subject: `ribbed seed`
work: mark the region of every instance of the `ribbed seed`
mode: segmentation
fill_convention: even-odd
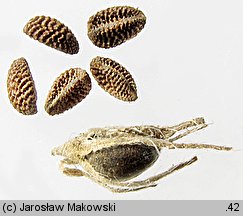
[[[111,7],[104,10],[98,12],[94,15],[89,18],[88,25],[88,36],[94,45],[103,48],[108,48],[115,47],[136,36],[144,27],[146,23],[146,18],[143,12],[135,8],[128,6],[114,6],[116,7]]]
[[[21,113],[25,115],[32,115],[37,113],[37,108],[36,103],[37,99],[37,95],[34,82],[27,62],[23,57],[14,61],[11,66],[8,72],[7,82],[7,86],[8,96],[11,103],[16,110]]]
[[[54,18],[52,18],[45,16],[37,16],[33,18],[29,20],[29,21],[25,26],[23,30],[27,35],[36,40],[58,50],[68,54],[74,54],[78,53],[79,49],[79,45],[77,40],[76,38],[69,28]]]
[[[71,108],[80,102],[88,95],[90,90],[91,90],[91,80],[87,72],[79,68],[72,68],[68,70],[67,70],[60,75],[54,82],[48,95],[45,104],[45,108],[46,112],[50,115],[54,115],[62,113],[67,110]]]
[[[98,83],[100,87],[101,87],[111,95],[117,98],[118,99],[125,101],[135,101],[137,98],[137,91],[135,82],[130,73],[121,65],[115,61],[111,59],[98,56],[92,60],[90,64],[90,68],[91,72]]]

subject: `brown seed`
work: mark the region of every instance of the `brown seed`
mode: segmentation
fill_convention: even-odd
[[[54,115],[62,113],[67,110],[71,108],[80,102],[88,95],[90,90],[91,90],[91,80],[89,76],[86,71],[79,68],[72,68],[68,70],[67,70],[60,75],[54,82],[48,95],[45,104],[45,108],[46,112],[50,115]]]
[[[77,40],[76,38],[69,28],[54,18],[52,18],[45,16],[37,16],[33,18],[29,20],[29,21],[25,26],[23,30],[27,35],[36,40],[58,50],[68,54],[74,54],[78,53],[79,49],[79,45]]]
[[[33,78],[32,77],[27,61],[23,57],[14,61],[11,66],[8,72],[7,82],[7,86],[8,96],[11,103],[16,110],[21,113],[25,115],[32,115],[37,113],[37,108],[36,103],[37,99],[37,95]]]
[[[100,173],[110,179],[115,180],[125,181],[135,177],[142,173],[145,170],[154,164],[154,162],[159,158],[159,153],[157,149],[153,146],[146,146],[145,144],[137,142],[132,145],[127,144],[111,146],[95,151],[90,152],[86,157],[87,162],[90,163],[96,172]]]
[[[97,12],[95,15],[91,16],[88,22],[88,36],[94,45],[103,48],[109,48],[117,46],[134,37],[144,28],[146,22],[146,18],[143,12],[135,8],[128,6],[114,6],[116,7],[111,7],[101,11]]]
[[[98,83],[100,87],[101,87],[111,95],[117,98],[118,99],[125,101],[135,101],[137,98],[137,91],[135,82],[131,75],[125,68],[115,61],[111,59],[97,56],[97,57],[92,60],[90,64],[90,68],[91,72]]]

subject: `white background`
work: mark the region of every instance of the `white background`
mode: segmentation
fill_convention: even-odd
[[[157,0],[149,1],[141,0],[125,1],[85,0],[62,1],[64,0],[18,1],[9,0],[1,2],[0,9],[1,30],[0,35],[0,179],[0,199],[243,199],[243,87],[243,2],[239,0]],[[161,157],[153,167],[138,178],[141,179],[158,173],[174,164],[184,161],[196,155],[200,158],[198,162],[162,180],[157,187],[127,194],[114,194],[85,178],[73,178],[62,175],[58,169],[58,162],[60,158],[51,156],[51,149],[61,144],[89,128],[116,125],[139,125],[143,124],[172,125],[203,115],[211,125],[204,130],[184,138],[182,142],[208,143],[231,146],[235,149],[231,152],[218,152],[211,150],[165,150],[161,152]],[[101,89],[92,77],[93,88],[86,99],[72,109],[58,116],[48,116],[43,107],[48,92],[54,80],[61,72],[72,67],[80,67],[89,71],[89,62],[97,55],[111,58],[119,62],[131,72],[137,84],[139,97],[136,102],[128,103],[117,100]],[[147,24],[141,33],[135,38],[113,49],[105,50],[95,47],[87,38],[87,19],[98,11],[114,5],[128,5],[140,8],[147,17]],[[33,116],[23,116],[13,109],[7,97],[6,85],[7,73],[12,61],[20,57],[25,57],[29,64],[35,82],[38,95],[38,114]],[[80,52],[76,55],[71,56],[50,48],[26,36],[22,30],[27,21],[37,15],[46,15],[54,17],[67,25],[76,36],[80,44]]]

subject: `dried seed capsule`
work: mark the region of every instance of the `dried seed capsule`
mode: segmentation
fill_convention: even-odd
[[[199,117],[176,125],[167,127],[161,126],[146,125],[125,127],[116,126],[114,127],[92,128],[76,137],[57,147],[52,150],[52,155],[59,155],[63,158],[60,162],[60,168],[62,173],[74,177],[86,177],[90,179],[113,192],[129,192],[157,186],[159,180],[197,161],[196,155],[189,160],[177,164],[158,174],[139,181],[133,179],[144,172],[158,160],[160,153],[164,148],[171,149],[211,149],[225,151],[231,151],[232,147],[212,145],[208,144],[187,143],[177,143],[176,141],[190,134],[200,130],[208,126],[205,122],[203,118]],[[165,135],[157,136],[156,130],[161,132],[165,131]],[[82,169],[79,168],[81,165]]]
[[[11,66],[8,72],[7,82],[7,86],[8,96],[11,103],[16,110],[21,113],[25,115],[32,115],[37,113],[37,108],[36,103],[37,99],[37,95],[34,82],[27,62],[23,57],[14,61]]]
[[[29,20],[29,21],[25,26],[23,30],[27,35],[36,40],[58,50],[68,54],[74,54],[78,53],[79,49],[79,45],[77,40],[76,38],[69,28],[54,18],[52,18],[44,16],[37,16],[33,18]]]
[[[54,82],[48,95],[45,104],[45,109],[48,114],[53,115],[59,114],[71,108],[80,102],[88,95],[90,90],[91,90],[91,80],[87,72],[79,68],[72,68],[68,70],[67,70],[60,75]]]
[[[95,15],[91,16],[88,22],[88,36],[94,45],[103,48],[109,48],[117,46],[134,37],[144,28],[146,22],[146,18],[143,12],[135,8],[128,6],[116,6],[97,12]]]
[[[131,75],[125,68],[115,61],[111,59],[97,56],[97,57],[92,60],[90,64],[90,68],[91,72],[98,83],[100,87],[101,87],[111,95],[117,98],[118,99],[125,101],[135,101],[137,98],[137,92],[136,85]]]

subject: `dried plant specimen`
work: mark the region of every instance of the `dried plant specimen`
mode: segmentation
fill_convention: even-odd
[[[23,30],[27,35],[36,40],[58,50],[68,54],[74,54],[78,53],[79,49],[79,45],[77,40],[76,38],[69,28],[54,18],[53,18],[46,16],[37,16],[33,18],[29,20],[29,21],[25,26]]]
[[[116,7],[111,7],[101,11],[97,12],[95,15],[91,16],[88,22],[88,36],[94,45],[103,48],[108,48],[115,47],[136,36],[144,27],[146,22],[146,18],[143,12],[135,8],[128,6],[114,6]]]
[[[45,108],[46,112],[50,115],[54,115],[62,113],[67,110],[71,108],[80,102],[88,95],[90,90],[91,90],[91,80],[89,76],[86,71],[79,68],[72,68],[68,70],[67,70],[60,75],[54,82],[48,95],[45,104]]]
[[[157,181],[174,172],[194,163],[198,158],[195,156],[189,160],[173,166],[166,171],[146,179],[138,181],[128,181],[142,173],[147,169],[152,166],[159,156],[160,152],[163,148],[174,149],[180,148],[185,149],[204,149],[202,148],[228,151],[232,149],[231,147],[218,146],[214,145],[190,143],[188,144],[180,143],[173,142],[191,133],[195,132],[208,126],[205,122],[203,118],[197,118],[174,126],[164,127],[148,125],[127,127],[93,128],[60,146],[52,149],[52,155],[57,155],[65,157],[60,163],[60,168],[63,173],[69,176],[74,176],[79,177],[84,176],[90,179],[113,192],[121,193],[139,190],[157,185]],[[83,169],[78,169],[79,165]],[[71,167],[73,164],[74,168]]]
[[[7,86],[8,96],[11,103],[16,110],[21,113],[25,115],[32,115],[37,113],[37,108],[36,103],[37,99],[37,95],[33,78],[32,77],[27,61],[23,57],[14,61],[11,66],[8,72],[7,82]]]
[[[90,70],[94,78],[95,78],[99,85],[101,87],[111,95],[121,100],[131,102],[131,101],[135,101],[137,98],[137,89],[134,80],[129,72],[121,65],[115,61],[111,59],[98,56],[91,61],[90,66]]]

